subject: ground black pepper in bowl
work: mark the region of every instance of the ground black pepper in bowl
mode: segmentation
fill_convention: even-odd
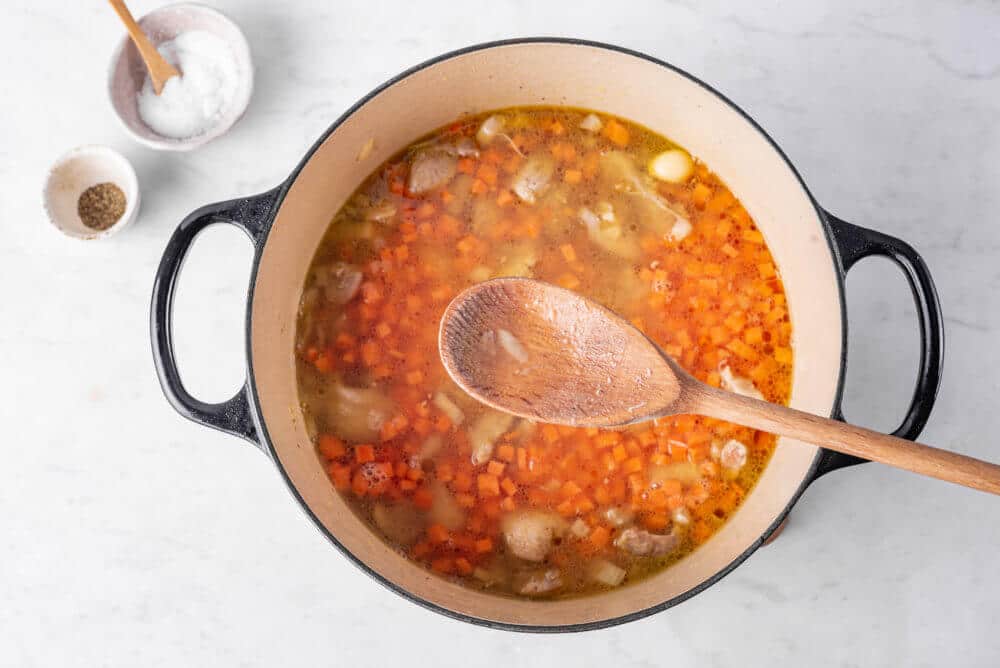
[[[105,182],[87,188],[79,197],[77,210],[81,220],[88,227],[95,230],[104,230],[110,227],[121,218],[126,209],[126,199],[124,194],[118,186],[109,182]]]

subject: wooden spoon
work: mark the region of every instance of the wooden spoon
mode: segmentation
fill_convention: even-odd
[[[168,79],[176,76],[180,76],[180,72],[161,55],[139,26],[126,6],[123,0],[109,0],[109,2],[121,19],[146,66],[150,76],[154,91],[159,96]]]
[[[696,380],[635,327],[613,312],[570,291],[539,281],[515,278],[500,278],[478,284],[459,294],[446,309],[440,325],[439,346],[442,363],[456,383],[474,397],[493,408],[538,421],[575,426],[617,427],[675,414],[699,414],[743,425],[995,494],[1000,494],[1000,466],[986,462],[715,388]]]

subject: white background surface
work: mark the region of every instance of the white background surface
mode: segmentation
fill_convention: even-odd
[[[1000,500],[874,465],[836,472],[807,491],[784,534],[719,584],[674,609],[623,627],[583,635],[533,636],[486,630],[446,619],[406,602],[365,577],[332,549],[301,513],[265,457],[247,444],[183,421],[165,403],[155,379],[148,342],[148,301],[154,268],[175,224],[201,204],[262,191],[282,180],[317,136],[358,97],[404,68],[445,51],[488,39],[543,34],[578,36],[621,44],[663,58],[710,82],[753,115],[787,152],[821,203],[848,220],[904,237],[922,252],[935,275],[947,316],[946,375],[926,441],[1000,461],[1000,354],[1000,5],[989,3],[757,2],[736,8],[713,2],[575,2],[561,10],[554,3],[452,2],[218,2],[246,30],[257,66],[257,89],[246,116],[231,134],[190,155],[159,154],[131,143],[117,125],[104,92],[107,61],[122,31],[106,3],[5,2],[0,27],[0,357],[0,421],[5,427],[0,464],[0,666],[558,665],[649,666],[807,665],[812,666],[997,666],[1000,660],[998,557]],[[178,306],[180,360],[188,385],[206,400],[227,397],[242,379],[242,312],[251,250],[237,230],[212,229],[199,239],[181,284]],[[846,407],[855,422],[892,429],[907,401],[917,359],[914,311],[902,277],[885,262],[858,265],[849,281],[851,341]],[[121,149],[138,170],[143,200],[138,223],[115,238],[90,245],[65,239],[48,227],[39,204],[45,167],[67,148],[93,141]],[[156,5],[135,0],[136,15]]]

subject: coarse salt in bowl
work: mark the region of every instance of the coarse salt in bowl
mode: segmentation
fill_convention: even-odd
[[[128,37],[124,37],[114,54],[109,73],[108,91],[113,108],[129,134],[144,145],[161,150],[184,151],[194,149],[226,133],[242,116],[249,102],[253,86],[253,68],[248,44],[242,32],[230,19],[213,8],[193,3],[180,3],[159,8],[138,20],[139,25],[154,44],[158,45],[173,40],[182,33],[195,31],[206,32],[219,38],[228,46],[236,63],[236,75],[230,99],[210,126],[191,136],[180,138],[168,137],[156,132],[144,121],[139,109],[139,98],[148,74],[145,66],[137,50]]]

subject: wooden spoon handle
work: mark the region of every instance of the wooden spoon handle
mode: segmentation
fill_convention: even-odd
[[[786,407],[722,391],[700,384],[687,388],[688,394],[685,408],[691,412],[725,420],[737,424],[819,445],[826,448],[994,494],[1000,494],[1000,466],[970,457],[888,435]]]
[[[160,54],[135,20],[123,0],[109,0],[110,4],[114,9],[122,21],[148,69],[155,93],[159,95],[168,79],[180,75],[179,71]]]

